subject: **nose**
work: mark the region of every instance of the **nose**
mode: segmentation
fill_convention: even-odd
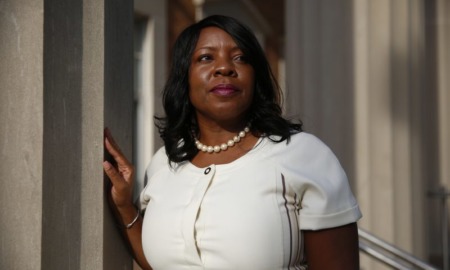
[[[215,70],[214,75],[217,76],[236,76],[236,74],[237,74],[234,66],[231,62],[227,60],[222,60],[224,61],[218,61]]]

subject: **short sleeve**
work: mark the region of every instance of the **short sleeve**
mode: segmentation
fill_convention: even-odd
[[[145,211],[145,210],[150,199],[150,198],[146,192],[147,189],[151,186],[150,179],[160,170],[168,166],[168,160],[164,147],[161,147],[155,154],[152,158],[146,170],[145,175],[144,183],[145,185],[143,189],[140,194],[139,199],[138,206],[141,211]]]
[[[300,226],[301,230],[316,230],[340,226],[355,222],[362,216],[358,205],[349,185],[347,177],[340,163],[330,148],[316,137],[307,133],[301,133],[294,137],[287,147],[287,149],[291,149],[288,154],[289,160],[285,160],[290,164],[288,180],[300,198],[299,206]]]

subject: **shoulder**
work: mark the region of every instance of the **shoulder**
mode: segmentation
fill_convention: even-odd
[[[290,140],[274,144],[270,155],[272,159],[285,173],[290,174],[306,176],[312,181],[322,182],[325,181],[333,181],[337,178],[346,180],[346,176],[338,159],[329,147],[321,140],[317,137],[309,133],[301,132],[291,136]]]
[[[146,170],[146,176],[145,174],[146,179],[148,179],[152,177],[156,172],[163,168],[165,168],[169,165],[169,161],[164,147],[161,147],[154,155],[151,160]]]
[[[318,184],[326,186],[340,184],[348,182],[347,177],[338,159],[331,149],[321,140],[317,137],[311,134],[304,132],[292,134],[291,139],[278,143],[274,142],[270,142],[265,152],[265,158],[269,159],[288,180],[295,189],[301,193],[305,187],[311,184],[317,185]]]
[[[273,144],[272,159],[277,163],[283,176],[296,193],[301,195],[301,208],[300,215],[302,219],[302,229],[312,229],[314,230],[339,226],[353,222],[359,219],[361,216],[357,203],[352,192],[345,172],[336,156],[330,148],[321,140],[317,137],[308,133],[303,132],[292,135],[290,141]]]
[[[273,154],[276,158],[281,160],[283,162],[287,161],[294,162],[310,162],[317,159],[328,159],[337,160],[334,154],[332,151],[324,142],[314,135],[306,132],[300,132],[292,135],[289,139],[282,142],[276,143],[274,141],[272,148]]]
[[[317,137],[314,135],[310,133],[304,132],[298,132],[300,133],[293,134],[290,139],[287,143],[288,147],[290,145],[294,146],[303,147],[307,149],[323,149],[323,150],[328,148],[323,141],[322,141]]]

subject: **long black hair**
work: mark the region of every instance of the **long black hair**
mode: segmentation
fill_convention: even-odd
[[[282,93],[277,81],[273,74],[264,52],[252,31],[247,27],[235,19],[227,16],[213,15],[202,20],[188,27],[180,34],[175,43],[173,50],[171,68],[168,80],[163,91],[163,105],[166,117],[155,117],[160,135],[165,144],[165,149],[170,161],[177,163],[190,160],[198,153],[194,136],[198,136],[198,127],[196,123],[195,112],[189,98],[189,71],[193,52],[200,35],[201,30],[207,27],[217,27],[228,33],[242,51],[249,63],[254,68],[255,86],[252,104],[248,110],[248,117],[250,121],[250,128],[252,133],[259,136],[267,136],[275,142],[281,142],[290,138],[291,134],[303,131],[301,122],[295,123],[283,118],[281,109]],[[276,137],[270,135],[277,135]]]

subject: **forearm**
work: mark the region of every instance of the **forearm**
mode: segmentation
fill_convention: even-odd
[[[315,231],[304,231],[305,248],[307,260],[309,265],[308,269],[314,270],[318,269],[355,270],[359,269],[358,232],[356,222],[339,227]]]
[[[131,227],[127,229],[126,225],[131,223],[137,215],[138,211],[133,205],[131,205],[121,209],[117,209],[117,219],[123,224],[122,229],[122,233],[125,238],[128,242],[132,252],[134,258],[141,267],[145,270],[149,270],[151,268],[145,257],[143,252],[142,241],[142,228],[143,220],[140,214],[136,221]]]

